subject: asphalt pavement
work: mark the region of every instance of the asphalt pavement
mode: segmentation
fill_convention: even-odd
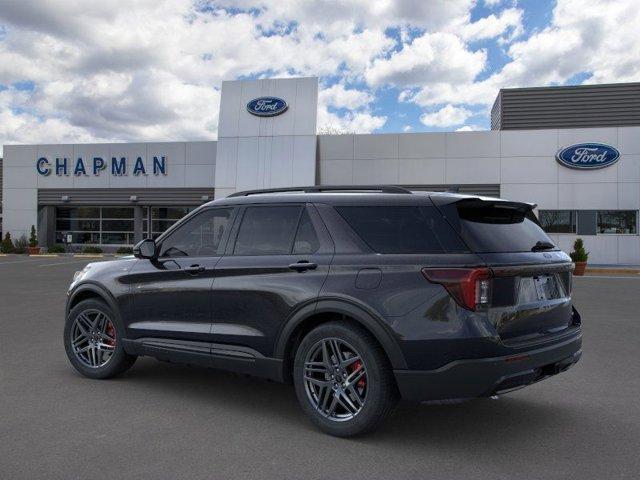
[[[152,479],[406,479],[611,479],[640,478],[640,278],[607,276],[575,278],[574,298],[585,325],[582,362],[567,372],[496,400],[482,399],[452,406],[427,406],[402,403],[377,432],[355,439],[337,439],[318,432],[300,411],[292,387],[214,370],[163,363],[147,358],[139,359],[132,369],[117,379],[98,381],[83,378],[68,364],[62,343],[65,292],[73,273],[91,260],[80,258],[0,256],[0,478],[5,479]]]

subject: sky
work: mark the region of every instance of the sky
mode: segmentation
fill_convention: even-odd
[[[318,130],[348,133],[489,130],[490,109],[500,88],[511,87],[640,81],[640,7],[637,0],[250,0],[131,0],[123,1],[48,0],[3,0],[0,4],[0,144],[216,140],[221,84],[223,80],[304,76],[319,76]]]

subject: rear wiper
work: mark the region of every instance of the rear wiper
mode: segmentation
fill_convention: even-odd
[[[549,242],[545,241],[537,241],[536,243],[531,249],[533,252],[551,249],[555,248],[555,245]]]

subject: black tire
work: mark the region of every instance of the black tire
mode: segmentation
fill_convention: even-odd
[[[64,335],[64,344],[66,353],[69,360],[76,370],[85,376],[94,379],[105,379],[114,377],[128,370],[134,363],[137,357],[126,353],[123,347],[122,340],[124,331],[122,326],[111,309],[105,302],[95,299],[89,299],[80,302],[71,310],[65,322]],[[111,355],[102,366],[91,366],[76,353],[72,345],[73,339],[71,338],[75,320],[82,314],[92,313],[95,317],[95,312],[99,312],[106,316],[111,322],[111,331],[115,330],[115,346]]]
[[[293,377],[297,397],[303,410],[315,424],[324,432],[334,436],[347,437],[363,434],[376,428],[392,411],[398,399],[397,389],[389,362],[382,348],[371,334],[356,324],[338,321],[332,321],[315,328],[304,337],[297,350],[294,362]],[[351,418],[339,420],[330,418],[329,408],[322,410],[319,399],[320,395],[324,401],[324,393],[315,396],[310,392],[311,386],[305,380],[305,361],[322,347],[322,342],[338,338],[346,350],[351,345],[366,366],[366,393],[359,411]],[[335,390],[326,390],[331,396],[336,397]],[[324,392],[326,387],[319,387],[320,391]],[[328,378],[324,372],[318,375]]]

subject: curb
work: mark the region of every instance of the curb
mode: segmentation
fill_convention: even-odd
[[[587,268],[585,272],[586,275],[596,275],[605,274],[610,275],[614,274],[621,275],[640,275],[640,269],[628,268]]]

